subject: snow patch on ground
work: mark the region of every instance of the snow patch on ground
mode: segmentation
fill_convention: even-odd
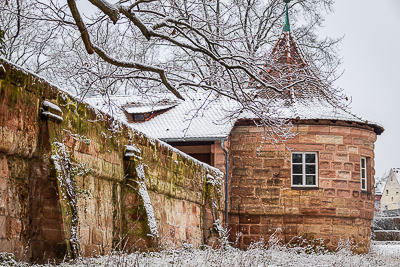
[[[310,266],[386,266],[391,267],[400,266],[400,242],[372,242],[370,253],[362,255],[355,254],[345,247],[338,251],[333,253],[305,253],[304,248],[290,248],[283,246],[277,246],[267,247],[265,243],[261,242],[252,245],[246,251],[228,247],[221,249],[211,249],[209,246],[202,249],[195,249],[191,246],[186,245],[178,249],[173,249],[150,253],[138,252],[127,254],[117,252],[104,256],[80,259],[70,262],[63,262],[59,266],[153,266],[157,267],[166,266],[227,266],[231,267],[242,266],[297,266],[295,267]],[[0,261],[0,265],[9,266],[29,266],[25,263],[17,263],[8,256],[8,261]],[[50,264],[44,265],[32,265],[35,266],[55,266]]]

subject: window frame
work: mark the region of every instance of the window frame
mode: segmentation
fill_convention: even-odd
[[[319,184],[318,173],[319,167],[318,169],[319,162],[318,158],[318,154],[317,152],[305,151],[306,152],[300,151],[292,151],[291,156],[291,187],[294,188],[318,188]],[[293,155],[295,154],[302,154],[302,163],[300,164],[304,167],[302,167],[302,183],[301,185],[295,184],[293,182],[293,176],[296,175],[301,175],[299,174],[294,174],[293,171],[293,165],[300,165],[299,163],[293,163]],[[315,165],[315,184],[313,185],[306,185],[306,167],[305,169],[306,164],[313,165],[311,164]],[[306,158],[305,154],[311,154],[315,155],[315,162],[313,163],[307,163],[305,162]]]
[[[367,176],[368,178],[367,162],[367,158],[365,157],[361,157],[360,160],[360,182],[361,190],[363,191],[367,191],[368,189],[368,184],[367,186],[368,180]],[[363,179],[364,181],[364,188],[363,185]],[[363,160],[364,162],[364,168],[363,165]],[[363,176],[364,173],[364,178]]]

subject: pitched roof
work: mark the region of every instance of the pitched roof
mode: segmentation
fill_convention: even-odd
[[[303,67],[307,65],[303,54],[297,45],[295,40],[293,36],[290,31],[285,31],[287,32],[282,32],[276,44],[271,52],[271,56],[276,62],[287,65],[295,66],[296,68]]]
[[[140,102],[142,103],[128,103],[122,107],[126,112],[131,114],[144,113],[149,113],[169,109],[177,105],[181,101],[175,100],[176,101],[171,100],[167,99],[169,100],[160,100],[159,102],[153,103],[146,103]]]
[[[237,102],[222,96],[215,98],[215,94],[203,92],[199,93],[184,95],[185,101],[177,100],[173,107],[165,112],[147,121],[134,123],[131,124],[132,127],[150,136],[166,141],[195,140],[217,140],[228,136],[236,121],[242,119],[258,119],[255,115],[250,112],[240,112],[241,108]],[[287,106],[286,107],[283,99],[281,104],[277,101],[277,106],[281,106],[280,111],[280,116],[287,119],[306,120],[334,120],[364,124],[374,127],[380,127],[379,125],[369,122],[365,119],[352,113],[347,110],[336,108],[328,103],[325,103],[319,100],[297,101]],[[155,96],[113,96],[106,100],[100,97],[90,98],[86,99],[85,102],[123,121],[129,123],[123,109],[139,103],[146,103],[150,106],[145,110],[152,110],[151,104],[157,105],[160,100]],[[109,102],[114,104],[110,107]]]
[[[385,187],[386,183],[388,179],[388,177],[386,177],[384,178],[377,181],[377,179],[374,186],[375,188],[375,195],[381,196],[383,193],[383,191]]]
[[[235,118],[231,118],[227,115],[233,113],[237,107],[236,103],[225,98],[215,98],[203,93],[197,93],[193,94],[183,94],[185,97],[185,101],[176,101],[173,107],[165,112],[147,121],[143,122],[132,123],[130,126],[148,135],[165,141],[192,140],[218,140],[228,136],[236,120]],[[103,98],[99,97],[86,99],[85,102],[125,122],[128,122],[126,116],[123,111],[124,107],[128,107],[140,103],[146,103],[149,105],[147,110],[151,110],[151,104],[157,105],[160,100],[155,96],[115,96],[109,98],[109,101],[116,104],[110,108]],[[170,95],[163,99],[167,102],[174,98]]]
[[[256,83],[251,85],[259,90],[258,95],[260,97],[275,99],[284,99],[289,103],[293,103],[301,99],[315,99],[326,100],[329,89],[327,83],[323,81],[316,75],[315,70],[312,65],[308,64],[300,48],[298,47],[294,38],[290,32],[283,32],[279,38],[269,57],[268,57],[261,73],[265,82],[276,88],[283,91],[282,93],[276,91],[270,88],[264,88]]]

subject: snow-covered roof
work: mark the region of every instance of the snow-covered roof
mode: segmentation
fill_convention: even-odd
[[[144,104],[129,105],[125,106],[124,109],[127,113],[133,114],[140,113],[146,113],[158,111],[168,109],[177,105],[177,103],[173,104],[164,104],[166,105],[161,104],[152,106],[142,105]]]
[[[165,141],[196,140],[215,140],[227,137],[238,119],[258,119],[259,117],[256,113],[265,106],[253,106],[253,112],[246,111],[239,103],[227,97],[199,90],[198,92],[189,94],[182,93],[186,101],[178,101],[171,93],[163,98],[158,95],[154,96],[128,96],[110,97],[110,103],[115,103],[115,107],[100,106],[105,101],[100,98],[87,99],[86,102],[116,116],[121,120],[128,121],[124,113],[140,113],[160,111],[166,111],[143,122],[132,122],[132,127],[149,135]],[[329,120],[351,122],[371,126],[378,135],[383,131],[383,127],[376,123],[372,123],[344,108],[330,102],[320,88],[323,84],[308,65],[290,32],[283,32],[272,52],[262,72],[267,83],[285,86],[291,90],[280,93],[262,88],[255,84],[250,84],[248,89],[253,98],[254,102],[261,103],[269,102],[267,107],[272,107],[277,111],[274,115],[284,119],[305,120]],[[295,79],[301,77],[306,81],[300,84],[290,85]],[[279,81],[278,76],[283,79]]]
[[[243,119],[258,119],[255,115],[249,112],[243,112],[239,113],[240,107],[238,103],[226,97],[220,96],[216,99],[208,93],[197,93],[184,95],[186,101],[176,101],[174,105],[167,111],[147,121],[131,123],[131,127],[151,136],[165,141],[194,140],[217,140],[228,136],[236,121]],[[329,120],[353,122],[379,127],[381,126],[367,121],[366,119],[356,115],[347,110],[334,107],[329,103],[320,99],[306,99],[308,100],[297,101],[286,106],[282,103],[281,112],[282,116],[287,119],[304,120]],[[155,104],[154,110],[158,110],[160,100],[155,97],[149,96],[116,96],[108,98],[105,104],[103,98],[99,97],[86,99],[85,102],[123,121],[128,122],[127,118],[123,110],[125,106],[134,105],[137,103],[143,103],[142,98],[144,97],[155,100],[147,102],[150,106],[141,110],[152,110],[151,103]],[[170,103],[171,100],[165,99],[165,103]],[[108,102],[115,104],[110,106]]]
[[[375,186],[375,195],[377,195],[381,196],[383,193],[383,191],[387,181],[387,177],[382,179],[378,181],[376,181],[374,188]]]
[[[155,100],[157,99],[148,99],[147,101],[143,100],[139,102],[133,102],[123,105],[123,108],[127,113],[132,114],[144,113],[148,113],[165,110],[171,108],[175,106],[180,102],[183,100],[177,99],[162,99],[158,101]]]
[[[238,105],[234,102],[222,97],[216,99],[208,97],[206,94],[185,94],[185,101],[176,101],[173,105],[167,106],[171,109],[147,121],[131,123],[131,127],[153,137],[166,141],[191,140],[218,140],[228,136],[236,120],[228,117]],[[143,103],[140,96],[126,96],[124,97],[118,96],[116,97],[110,97],[109,101],[116,104],[110,108],[107,103],[104,103],[104,99],[99,97],[86,99],[85,102],[102,110],[121,120],[128,122],[125,113],[123,112],[124,106],[133,105],[136,103]],[[153,103],[157,103],[161,100],[150,97],[155,100]],[[148,107],[141,110],[151,110],[151,106]],[[125,109],[126,112],[131,113],[132,109]],[[167,102],[172,100],[164,99],[163,101]],[[156,104],[154,111],[159,108]]]
[[[319,99],[304,99],[306,100],[296,101],[290,105],[289,110],[293,113],[286,118],[290,118],[304,120],[318,120],[335,120],[356,122],[366,124],[368,124],[368,120],[362,117],[352,113],[350,110],[343,109],[338,107],[334,107],[332,104],[325,100]],[[376,124],[375,122],[371,124]]]

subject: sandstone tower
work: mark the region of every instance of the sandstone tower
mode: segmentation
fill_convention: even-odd
[[[383,132],[383,128],[377,124],[371,123],[343,109],[336,110],[329,101],[320,94],[318,78],[307,68],[307,64],[290,31],[288,12],[286,8],[286,20],[283,32],[271,54],[271,59],[280,65],[279,69],[270,68],[266,65],[265,71],[271,74],[282,72],[288,73],[288,84],[294,74],[302,74],[306,77],[314,77],[300,85],[295,85],[282,95],[272,96],[287,101],[285,105],[292,115],[293,130],[298,135],[286,141],[286,146],[280,145],[263,144],[263,129],[258,127],[250,120],[238,120],[230,133],[230,157],[232,161],[230,166],[229,213],[229,226],[231,230],[231,239],[235,240],[235,233],[241,232],[240,246],[244,248],[262,237],[267,240],[278,229],[279,234],[285,243],[292,242],[299,236],[311,240],[322,238],[329,248],[335,248],[340,240],[350,238],[356,244],[359,252],[369,251],[371,224],[374,214],[374,143],[378,135]],[[271,92],[263,91],[264,97],[271,97]]]

